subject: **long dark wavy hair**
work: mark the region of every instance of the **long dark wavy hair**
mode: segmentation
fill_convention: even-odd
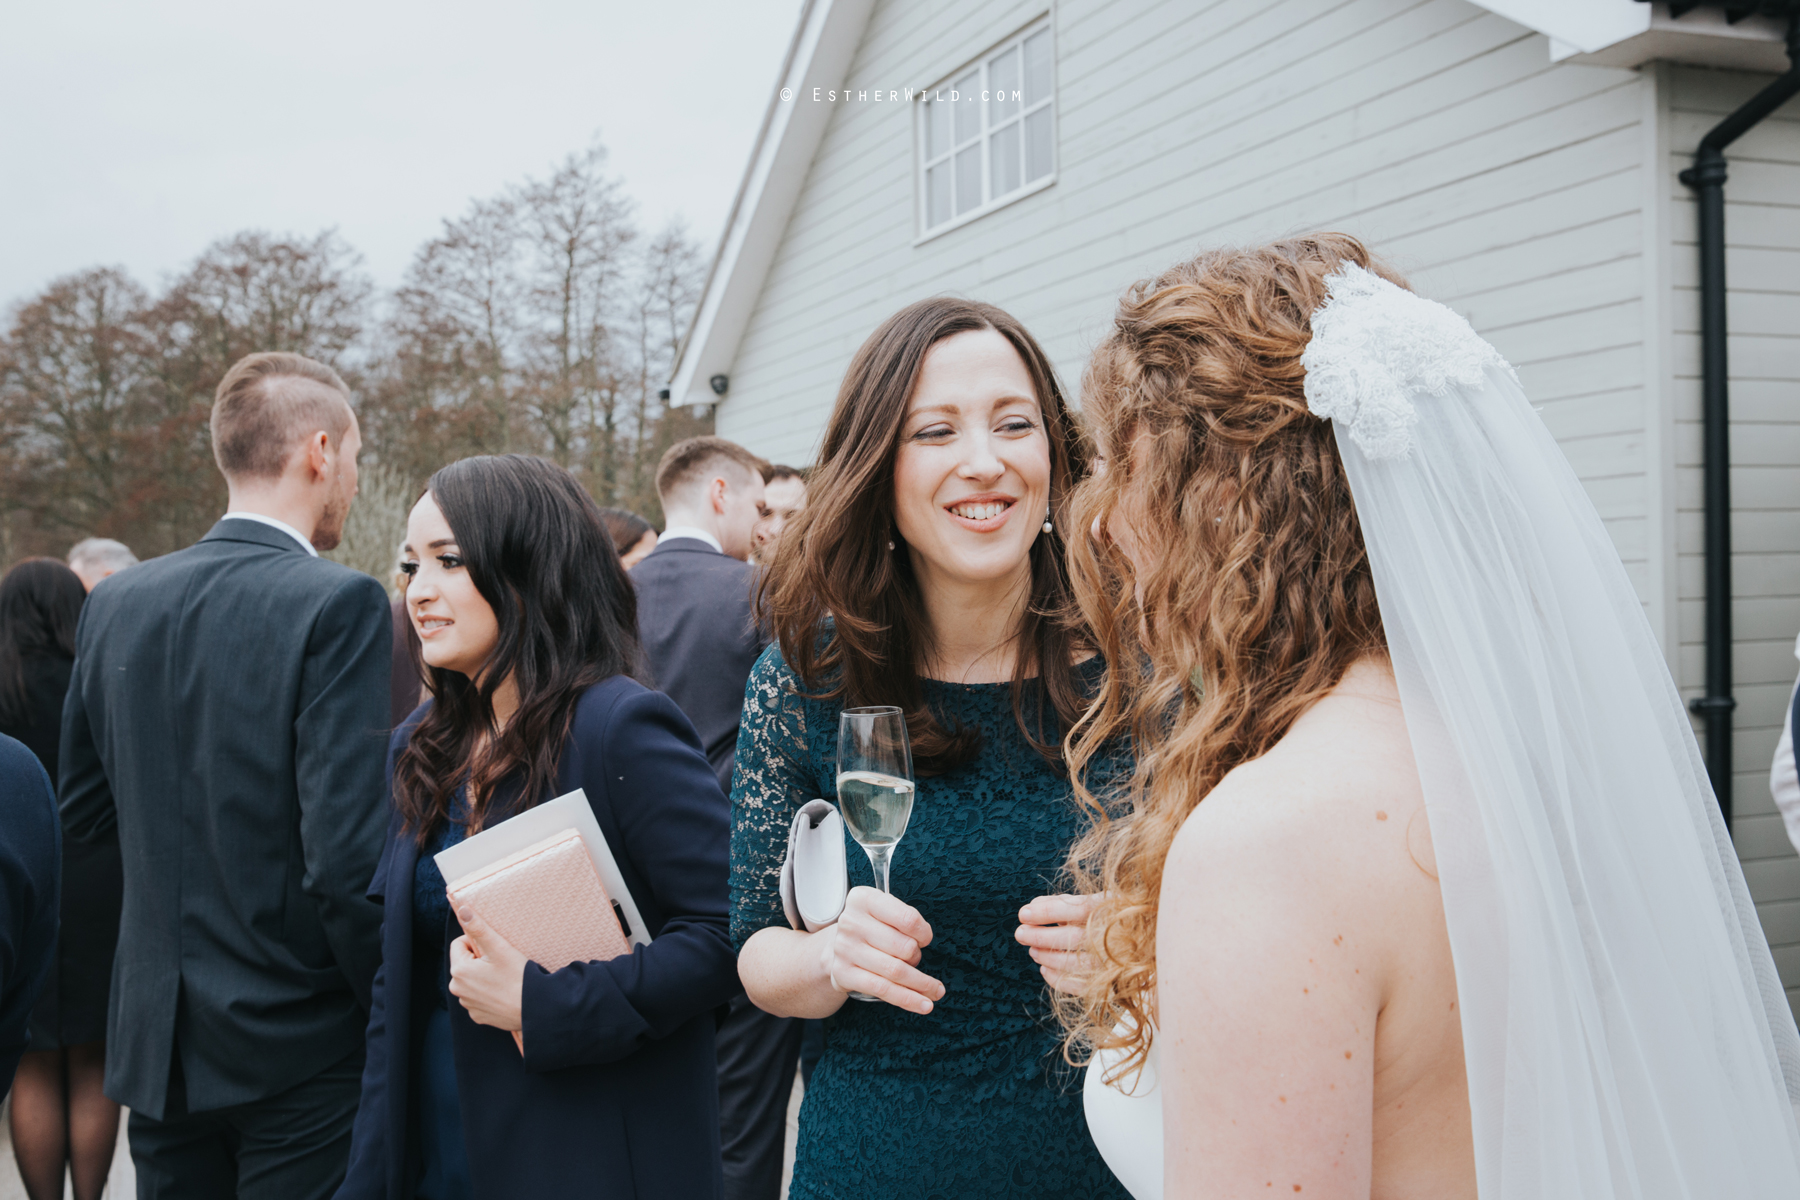
[[[913,303],[887,319],[857,351],[843,380],[808,489],[808,504],[786,527],[758,590],[758,609],[775,633],[785,659],[812,693],[852,705],[893,704],[905,710],[915,767],[922,774],[939,774],[968,761],[980,750],[980,730],[946,728],[926,705],[919,669],[931,650],[931,631],[908,553],[887,548],[901,543],[895,520],[895,462],[907,408],[929,349],[957,333],[992,329],[1013,345],[1032,380],[1050,450],[1050,501],[1054,530],[1036,539],[1030,551],[1031,590],[1017,635],[1012,697],[1016,720],[1028,740],[1046,760],[1062,768],[1060,737],[1086,707],[1073,662],[1087,640],[1067,618],[1074,606],[1065,558],[1062,513],[1072,490],[1086,472],[1087,457],[1052,367],[1038,343],[1014,317],[991,304],[941,296]],[[1058,720],[1045,722],[1042,701],[1047,696]],[[820,637],[829,616],[834,635]],[[1026,688],[1035,676],[1044,687]]]
[[[0,721],[12,726],[27,724],[30,718],[24,671],[24,658],[32,653],[73,659],[75,655],[75,632],[87,591],[73,570],[52,558],[31,558],[20,561],[0,581]]]
[[[515,809],[522,810],[551,797],[561,750],[577,701],[588,688],[615,675],[641,676],[635,593],[615,553],[597,505],[568,471],[541,458],[513,454],[465,458],[440,469],[426,485],[454,535],[472,582],[497,617],[498,641],[478,682],[454,671],[431,667],[427,673],[432,702],[397,759],[392,791],[407,828],[422,845],[447,818],[455,789],[469,783],[469,832],[481,829],[502,780],[522,783]],[[504,728],[496,729],[492,695],[509,676],[516,682],[520,707]]]

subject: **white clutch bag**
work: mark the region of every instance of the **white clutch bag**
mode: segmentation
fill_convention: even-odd
[[[836,922],[843,909],[848,891],[843,819],[835,806],[819,798],[806,803],[794,816],[779,882],[785,916],[794,929],[813,933]]]

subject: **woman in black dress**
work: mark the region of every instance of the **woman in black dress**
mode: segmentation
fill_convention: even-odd
[[[103,1094],[104,1044],[109,989],[122,900],[122,871],[117,840],[95,845],[64,839],[60,942],[51,972],[31,1018],[29,1044],[13,1085],[10,1124],[16,1162],[31,1200],[61,1200],[66,1166],[75,1200],[97,1200],[105,1186],[116,1143],[120,1108]],[[57,778],[61,714],[73,667],[76,624],[86,593],[78,576],[61,562],[39,557],[18,563],[0,582],[0,731],[19,740],[35,753],[53,781]]]

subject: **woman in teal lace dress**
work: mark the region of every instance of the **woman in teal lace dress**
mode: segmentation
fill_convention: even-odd
[[[791,1195],[797,1200],[996,1197],[1066,1200],[1127,1196],[1099,1158],[1085,1127],[1077,1075],[1062,1062],[1045,980],[1069,963],[1051,948],[1079,929],[1043,929],[1036,922],[1080,923],[1085,913],[1074,901],[1046,902],[1080,824],[1058,743],[1097,682],[1102,665],[1060,619],[1068,589],[1054,517],[1080,468],[1075,435],[1047,359],[1027,332],[998,308],[938,298],[910,306],[882,325],[854,358],[828,426],[807,509],[784,532],[761,601],[777,639],[749,679],[733,789],[732,928],[743,983],[758,1006],[782,1016],[825,1017],[825,1052],[806,1091]],[[864,854],[848,844],[852,891],[837,923],[811,934],[788,927],[778,886],[789,828],[797,808],[814,797],[835,799],[835,743],[842,708],[892,703],[906,710],[919,786],[909,827],[893,858],[892,896],[875,891]],[[877,1003],[846,1003],[850,990],[876,995]]]

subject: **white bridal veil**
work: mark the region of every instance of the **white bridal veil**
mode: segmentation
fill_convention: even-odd
[[[1800,1197],[1800,1041],[1679,698],[1633,589],[1593,505],[1504,361],[1461,317],[1352,265],[1334,275],[1305,357],[1308,407],[1332,421],[1353,491],[1431,821],[1461,1005],[1480,1196],[1485,1200]]]

